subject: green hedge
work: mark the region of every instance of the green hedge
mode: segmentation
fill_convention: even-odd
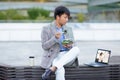
[[[27,12],[30,19],[35,19],[40,16],[43,17],[47,18],[48,16],[49,18],[50,11],[44,10],[46,9],[38,8],[31,8],[30,10],[29,8]]]
[[[6,20],[7,19],[5,13],[4,12],[0,12],[0,20]]]
[[[10,9],[4,11],[0,11],[0,20],[53,20],[53,18],[49,17],[50,11],[44,9],[38,8],[31,8],[27,10],[26,11],[27,15],[24,15],[20,10]]]
[[[31,8],[30,10],[29,8],[27,12],[30,19],[36,19],[39,15],[39,8]]]
[[[84,14],[81,13],[77,14],[78,23],[79,22],[84,22],[86,18]]]

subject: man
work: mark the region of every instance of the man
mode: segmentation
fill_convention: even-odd
[[[42,76],[42,80],[48,80],[49,76],[52,72],[55,72],[56,76],[56,80],[65,80],[64,74],[65,76],[65,71],[63,66],[75,59],[78,55],[79,51],[79,48],[78,47],[74,47],[74,44],[68,44],[62,44],[63,40],[68,39],[72,40],[73,42],[74,43],[74,40],[72,30],[71,28],[66,26],[65,24],[66,24],[70,16],[70,12],[69,11],[66,7],[62,6],[58,6],[55,10],[54,15],[55,20],[50,24],[44,27],[43,28],[41,35],[42,47],[44,50],[44,54],[42,56],[41,67],[46,69],[45,73]]]

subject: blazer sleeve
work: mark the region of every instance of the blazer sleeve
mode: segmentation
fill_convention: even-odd
[[[49,27],[43,27],[41,34],[41,36],[42,48],[46,50],[49,49],[54,45],[59,42],[59,40],[55,38],[54,34],[52,37],[50,36],[51,32]]]

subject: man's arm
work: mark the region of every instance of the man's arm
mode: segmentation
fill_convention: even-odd
[[[43,27],[43,31],[42,29],[41,35],[42,47],[44,49],[49,49],[50,48],[55,44],[59,42],[58,38],[57,40],[56,37],[53,35],[52,37],[48,36],[52,33],[49,32],[51,31],[47,29],[50,29],[47,27]]]

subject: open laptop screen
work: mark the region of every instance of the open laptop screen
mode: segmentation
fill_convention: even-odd
[[[95,60],[95,62],[103,63],[108,64],[111,52],[110,50],[98,49]]]

